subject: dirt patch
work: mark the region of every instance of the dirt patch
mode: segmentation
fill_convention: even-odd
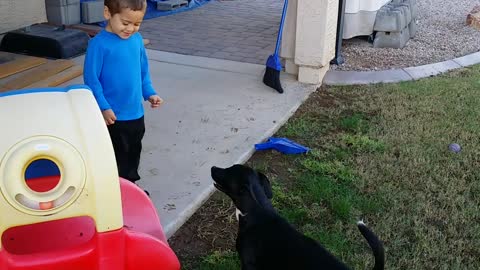
[[[215,192],[212,196],[180,229],[176,234],[168,240],[172,248],[176,253],[184,268],[193,269],[198,269],[200,258],[209,254],[215,250],[219,250],[223,251],[230,250],[234,247],[237,227],[235,215],[235,208],[230,199],[220,192]]]

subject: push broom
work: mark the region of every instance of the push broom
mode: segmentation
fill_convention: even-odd
[[[279,53],[282,35],[286,14],[288,4],[288,0],[285,0],[279,30],[277,37],[277,40],[274,54],[270,55],[267,61],[266,65],[266,69],[263,80],[264,84],[274,89],[279,93],[283,93],[283,89],[280,80],[280,73],[282,69],[281,59],[280,61]]]

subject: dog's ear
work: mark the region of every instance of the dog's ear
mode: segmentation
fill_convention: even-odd
[[[261,184],[268,199],[272,199],[273,197],[273,195],[270,182],[268,178],[262,173],[258,172],[260,183]]]

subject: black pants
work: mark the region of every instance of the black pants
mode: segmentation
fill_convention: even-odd
[[[140,180],[140,177],[138,173],[138,169],[140,161],[140,157],[142,148],[142,140],[145,133],[145,128],[144,117],[138,118],[140,119],[125,121],[117,121],[113,124],[108,126],[108,131],[109,131],[115,154],[119,176],[133,182]]]

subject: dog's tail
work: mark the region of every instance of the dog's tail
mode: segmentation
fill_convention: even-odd
[[[383,244],[381,240],[367,227],[363,221],[358,221],[357,224],[358,228],[363,236],[364,236],[373,252],[375,260],[375,264],[373,270],[382,270],[384,269],[385,261],[385,256]]]

